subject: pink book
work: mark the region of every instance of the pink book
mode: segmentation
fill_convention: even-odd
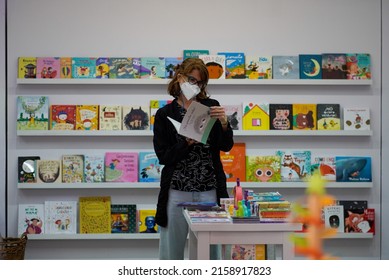
[[[60,78],[60,58],[58,57],[38,57],[37,60],[37,78],[42,79],[55,79]]]
[[[138,182],[138,153],[134,152],[107,152],[105,155],[105,182]]]

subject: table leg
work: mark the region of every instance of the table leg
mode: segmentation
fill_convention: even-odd
[[[210,232],[197,232],[197,259],[200,260],[209,260],[210,258]]]
[[[290,260],[294,259],[294,244],[292,240],[290,240],[290,233],[286,232],[284,233],[283,234],[283,259],[286,260]]]
[[[189,229],[188,250],[189,248],[189,259],[192,260],[197,260],[197,242],[198,244],[197,238],[193,231]]]

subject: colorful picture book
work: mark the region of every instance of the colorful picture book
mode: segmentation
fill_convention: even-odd
[[[249,182],[281,182],[281,157],[277,155],[247,155],[246,158],[246,180]]]
[[[372,168],[371,157],[342,156],[336,156],[336,182],[372,182]]]
[[[163,166],[163,165],[159,164],[159,161],[155,152],[153,151],[141,151],[137,154],[139,154],[139,175],[138,173],[139,182],[159,182],[161,178],[161,174]]]
[[[99,130],[121,130],[122,128],[122,106],[120,105],[100,105],[99,108]]]
[[[277,151],[275,155],[280,156],[281,160],[281,181],[285,182],[296,181],[305,181],[310,177],[311,173],[311,151],[302,151],[295,150],[293,151]]]
[[[133,70],[134,77],[135,79],[139,79],[142,77],[140,76],[141,70],[141,59],[138,57],[134,57],[132,58]]]
[[[228,121],[230,125],[233,130],[242,130],[243,126],[243,124],[242,120],[243,114],[242,105],[240,104],[229,104],[227,105],[223,105],[227,118]]]
[[[273,77],[272,71],[273,72],[272,56],[255,56],[249,55],[251,56],[246,56],[245,61],[245,75],[246,79],[272,79]]]
[[[44,205],[45,209],[45,234],[77,234],[77,201],[45,201]]]
[[[109,64],[109,58],[107,57],[100,57],[96,59],[96,64],[95,77],[98,79],[106,79],[110,78],[110,74],[109,69],[110,71]]]
[[[303,104],[297,103],[292,105],[293,109],[293,129],[296,130],[316,130],[317,128],[316,122],[317,112],[316,104]]]
[[[245,79],[245,56],[243,52],[219,52],[216,54],[220,55],[224,55],[225,57],[225,78],[228,79]]]
[[[242,115],[243,123],[243,130],[269,130],[269,103],[244,102],[243,105],[243,117]]]
[[[158,109],[163,107],[167,104],[171,103],[172,100],[150,100],[150,130],[153,130],[154,128],[155,115],[158,110]]]
[[[165,58],[163,57],[141,57],[141,70],[140,75],[141,79],[164,79],[165,77]]]
[[[49,100],[47,96],[17,96],[17,130],[48,130],[49,126]]]
[[[324,223],[326,228],[332,228],[337,230],[337,232],[344,232],[345,227],[344,222],[344,210],[343,205],[333,205],[331,206],[325,206],[324,209]]]
[[[298,79],[300,78],[299,57],[300,56],[288,56],[283,55],[279,56],[274,56],[272,57],[273,65],[273,79]]]
[[[176,67],[182,63],[183,62],[183,58],[181,57],[165,57],[165,78],[171,79],[174,76]]]
[[[77,183],[84,182],[84,156],[82,155],[63,155],[62,158],[62,182],[65,183]]]
[[[155,218],[156,210],[154,209],[141,209],[137,211],[139,215],[138,224],[138,229],[139,233],[156,233],[159,231],[158,226],[155,222]]]
[[[19,57],[18,60],[18,78],[21,79],[35,79],[36,77],[37,69],[37,58],[35,57]]]
[[[320,130],[340,130],[341,128],[341,120],[340,105],[338,104],[318,104],[316,105],[317,113],[317,129]]]
[[[334,156],[326,156],[318,157],[320,156],[316,156],[311,158],[311,174],[312,174],[316,171],[318,171],[321,176],[323,180],[330,181],[336,181],[336,157]]]
[[[266,260],[266,245],[264,244],[234,244],[232,245],[226,245],[225,254],[225,258],[223,259],[230,260]]]
[[[138,182],[138,153],[134,152],[106,152],[105,155],[105,182]]]
[[[226,71],[225,60],[226,60],[225,55],[199,55],[199,58],[202,59],[206,66],[209,74],[209,79],[225,79],[226,75]]]
[[[44,224],[45,217],[44,216],[44,204],[18,204],[18,234],[19,236],[24,233],[31,234],[41,234],[45,233]]]
[[[76,105],[51,105],[50,108],[50,129],[53,130],[75,130],[76,126]]]
[[[136,205],[126,204],[111,204],[111,233],[136,233],[137,227],[137,214]]]
[[[234,143],[234,145],[229,152],[225,152],[221,151],[220,153],[220,157],[224,172],[226,176],[227,182],[236,182],[238,178],[242,181],[246,181],[246,147],[245,143]]]
[[[322,79],[346,79],[347,71],[346,58],[346,54],[344,53],[324,53],[326,54],[322,54]]]
[[[183,58],[184,60],[188,58],[197,58],[201,55],[209,55],[209,50],[183,50]]]
[[[364,53],[351,53],[353,54],[347,53],[346,56],[347,75],[347,79],[356,80],[367,79],[371,79],[371,75],[370,54]]]
[[[21,183],[35,183],[37,182],[37,178],[36,161],[40,159],[40,157],[38,156],[19,156],[18,159],[18,182]]]
[[[110,57],[109,60],[109,78],[112,79],[130,79],[135,78],[133,62],[133,59],[129,57]]]
[[[38,175],[37,178],[37,182],[40,183],[61,183],[62,181],[62,174],[61,169],[62,171],[61,164],[62,166],[61,160],[42,160],[42,159],[36,161],[37,171]]]
[[[94,155],[89,154],[85,154],[84,157],[84,179],[86,183],[97,183],[104,182],[105,180],[105,156],[103,155],[94,154]]]
[[[292,104],[270,104],[269,110],[270,116],[269,122],[270,128],[270,130],[292,130],[293,128],[293,108]]]
[[[99,126],[99,105],[76,105],[76,130],[98,130]]]
[[[299,57],[299,61],[300,79],[322,79],[322,55],[318,54],[300,54]]]
[[[149,116],[150,112],[150,106],[145,104],[139,105],[133,104],[135,105],[123,105],[122,108],[123,124],[122,126],[123,130],[148,130],[150,125],[150,120]]]
[[[346,130],[370,130],[370,109],[365,107],[363,108],[356,108],[346,107],[344,108],[343,109],[343,129]]]
[[[68,79],[72,78],[72,58],[70,57],[60,57],[60,78],[63,79]]]
[[[72,57],[72,78],[79,79],[91,78],[95,78],[96,76],[96,58],[86,57]]]
[[[79,197],[79,232],[82,234],[111,233],[111,198],[108,196],[92,196],[88,197]]]
[[[47,79],[45,78],[52,79],[56,79],[60,78],[60,58],[58,57],[37,57],[37,78],[42,79]]]

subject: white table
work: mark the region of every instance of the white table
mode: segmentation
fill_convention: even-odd
[[[185,218],[189,226],[189,259],[206,260],[210,258],[210,244],[278,244],[282,245],[282,259],[294,259],[294,245],[290,238],[290,233],[301,229],[302,225],[298,223],[268,223],[246,224],[220,223],[192,223],[188,214],[187,210],[183,210]]]

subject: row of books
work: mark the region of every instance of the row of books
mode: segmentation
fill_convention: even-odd
[[[208,50],[184,50],[184,56],[178,57],[71,57],[19,57],[18,66],[18,78],[27,79],[33,78],[44,79],[69,78],[80,79],[84,78],[111,79],[159,79],[172,78],[177,65],[182,63],[183,59],[190,57],[197,57],[203,60],[208,70],[210,79],[371,79],[370,55],[366,53],[333,53],[286,55],[246,55],[242,52],[219,52],[210,55]]]
[[[155,223],[155,216],[156,210],[133,204],[113,204],[109,196],[92,196],[88,197],[79,197],[79,201],[45,201],[44,203],[18,204],[18,233],[37,234],[74,234],[79,233],[83,234],[108,233],[156,233],[159,231],[158,227]]]

